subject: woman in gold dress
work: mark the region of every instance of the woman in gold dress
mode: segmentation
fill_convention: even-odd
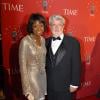
[[[27,27],[28,35],[27,35],[21,40],[19,48],[19,59],[20,69],[22,85],[23,93],[27,98],[29,100],[44,100],[44,98],[46,91],[46,80],[45,63],[46,50],[45,45],[45,39],[41,36],[46,29],[46,23],[45,18],[40,14],[35,14],[37,13],[33,14],[32,14],[29,19]]]

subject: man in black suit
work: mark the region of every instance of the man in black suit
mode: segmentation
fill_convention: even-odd
[[[52,15],[49,20],[50,28],[52,33],[52,37],[49,37],[46,41],[47,52],[46,59],[46,64],[47,82],[47,88],[48,100],[72,100],[72,93],[76,91],[78,89],[80,82],[80,69],[81,63],[80,50],[80,46],[78,41],[74,38],[73,37],[64,35],[63,31],[65,22],[65,20],[62,16],[58,15]]]

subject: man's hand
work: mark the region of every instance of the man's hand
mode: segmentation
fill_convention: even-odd
[[[77,88],[70,86],[69,90],[72,94],[74,92],[79,88]]]
[[[30,100],[34,100],[34,96],[30,93],[27,94],[27,99]]]

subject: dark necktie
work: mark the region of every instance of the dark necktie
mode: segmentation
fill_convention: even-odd
[[[53,41],[57,40],[61,40],[61,38],[59,37],[52,37]]]

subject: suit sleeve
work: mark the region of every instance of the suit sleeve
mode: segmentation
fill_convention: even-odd
[[[76,39],[73,43],[72,52],[72,69],[71,73],[72,71],[71,81],[71,85],[75,86],[79,86],[80,85],[80,81],[81,69],[81,60],[80,49],[80,45],[78,41]]]
[[[23,94],[25,95],[31,91],[29,81],[29,79],[27,71],[27,65],[26,67],[27,63],[26,64],[27,60],[27,42],[24,40],[22,40],[19,47],[19,62],[20,68],[21,80],[22,84]]]
[[[48,54],[48,49],[49,39],[47,37],[45,40],[45,46],[47,51],[46,54],[46,59],[45,68],[47,73],[47,67],[48,63],[47,65],[48,56],[47,58]]]

